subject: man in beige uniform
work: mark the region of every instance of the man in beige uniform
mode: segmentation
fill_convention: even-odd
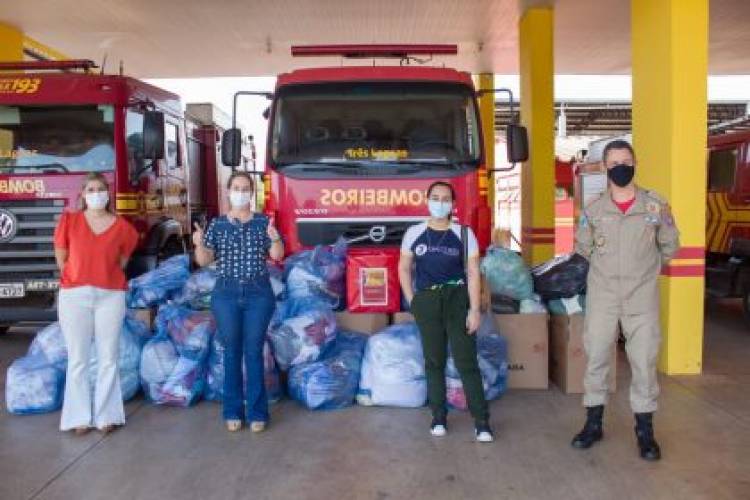
[[[659,295],[658,278],[662,265],[668,262],[679,247],[679,234],[668,204],[659,195],[636,186],[633,181],[635,156],[630,144],[624,141],[612,141],[605,148],[603,156],[609,179],[609,189],[586,207],[581,217],[576,236],[576,251],[590,261],[587,285],[586,316],[584,326],[584,345],[588,360],[585,374],[583,403],[587,410],[587,420],[583,430],[573,438],[572,445],[577,448],[588,448],[602,437],[602,416],[608,393],[607,376],[610,369],[611,354],[617,339],[618,321],[626,340],[625,346],[631,369],[630,403],[636,419],[636,433],[641,457],[648,460],[659,460],[661,451],[653,436],[652,414],[657,408],[658,385],[656,367],[661,338],[659,320]]]

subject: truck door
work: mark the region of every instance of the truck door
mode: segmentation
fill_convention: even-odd
[[[727,254],[730,240],[730,229],[737,217],[736,208],[750,203],[750,198],[746,200],[748,194],[743,195],[743,173],[739,168],[740,150],[737,144],[729,144],[712,147],[709,152],[708,165],[707,222],[707,248],[709,252]],[[750,183],[750,178],[746,181]]]

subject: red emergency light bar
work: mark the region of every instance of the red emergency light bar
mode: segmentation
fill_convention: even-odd
[[[19,71],[60,70],[67,70],[82,69],[87,71],[98,66],[91,60],[76,59],[74,60],[46,61],[22,61],[0,62],[0,71],[10,71],[14,70]]]
[[[291,52],[293,57],[308,56],[340,56],[350,58],[369,58],[373,57],[402,58],[417,55],[455,55],[459,52],[456,44],[413,44],[399,45],[377,44],[362,45],[352,44],[343,45],[327,45],[291,46]]]

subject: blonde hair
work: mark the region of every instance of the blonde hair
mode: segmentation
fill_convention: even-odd
[[[86,176],[83,183],[82,182],[80,200],[81,210],[86,210],[87,208],[84,193],[83,195],[85,189],[90,182],[100,182],[108,192],[110,187],[106,177],[102,173],[98,172],[89,172]],[[110,200],[108,200],[105,210],[111,213],[114,213],[112,209],[111,194],[110,192]]]

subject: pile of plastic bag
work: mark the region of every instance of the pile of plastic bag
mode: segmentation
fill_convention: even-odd
[[[484,314],[479,330],[477,332],[477,357],[486,400],[496,399],[504,393],[506,388],[508,368],[507,361],[507,343],[505,339],[496,333],[496,329],[492,317]],[[468,406],[462,383],[454,362],[452,355],[448,360],[446,367],[446,378],[447,400],[450,407],[461,410],[466,410]]]
[[[531,270],[533,278],[535,291],[546,301],[555,299],[568,298],[585,294],[589,263],[584,257],[576,253],[572,253],[554,258],[536,267]]]
[[[155,403],[186,407],[195,403],[205,389],[210,340],[215,331],[215,323],[210,311],[196,311],[177,305],[164,305],[159,310],[156,320],[156,335],[144,345],[141,359],[140,374],[141,384],[148,399]]]
[[[203,397],[207,400],[219,402],[223,400],[224,384],[225,373],[224,366],[224,354],[225,348],[220,336],[216,334],[211,341],[211,349],[208,360],[208,366],[206,384]],[[269,403],[274,403],[281,399],[282,395],[281,385],[279,377],[279,373],[268,342],[265,342],[263,350],[264,370],[264,381],[266,388],[266,392]],[[244,363],[242,364],[243,382],[246,382],[246,373]]]
[[[353,404],[359,383],[362,360],[367,339],[362,334],[339,332],[335,340],[322,354],[318,361],[293,366],[289,372],[288,388],[290,396],[311,410],[324,410],[344,408]]]
[[[21,414],[43,413],[58,410],[62,405],[67,364],[67,351],[65,341],[58,323],[52,323],[37,333],[31,344],[27,355],[13,362],[8,370],[6,380],[6,404],[10,413]],[[125,402],[135,396],[139,387],[138,373],[142,347],[150,333],[145,324],[129,314],[125,318],[120,336],[118,364],[122,396]],[[91,345],[89,365],[89,379],[93,391],[97,373],[97,357],[95,344]]]
[[[480,270],[486,278],[493,295],[502,295],[519,301],[533,298],[533,284],[531,275],[528,268],[520,255],[513,251],[502,247],[490,246],[480,265]]]
[[[550,300],[548,303],[548,309],[552,315],[566,315],[581,314],[585,312],[585,303],[586,299],[585,295],[576,295],[572,297]]]
[[[318,245],[313,249],[300,252],[287,258],[284,267],[284,280],[286,284],[287,297],[291,299],[308,299],[314,296],[327,303],[333,308],[337,308],[342,305],[345,297],[346,249],[346,241],[340,238],[335,245]]]
[[[423,352],[418,328],[413,321],[390,326],[369,338],[365,349],[357,398],[358,403],[366,406],[375,405],[406,407],[421,407],[426,403],[427,395]]]
[[[164,261],[155,269],[130,280],[127,298],[128,308],[143,308],[156,306],[163,303],[183,288],[190,277],[190,259],[188,255],[182,254],[170,258]]]
[[[329,304],[315,297],[289,299],[278,304],[276,313],[268,332],[268,336],[272,344],[273,352],[280,369],[285,371],[295,365],[316,361],[325,347],[334,340],[336,331],[336,317]]]
[[[176,294],[173,300],[175,303],[188,306],[196,310],[201,310],[210,309],[211,305],[211,294],[215,286],[217,278],[216,270],[211,267],[204,267],[192,273],[185,283],[180,292]]]

